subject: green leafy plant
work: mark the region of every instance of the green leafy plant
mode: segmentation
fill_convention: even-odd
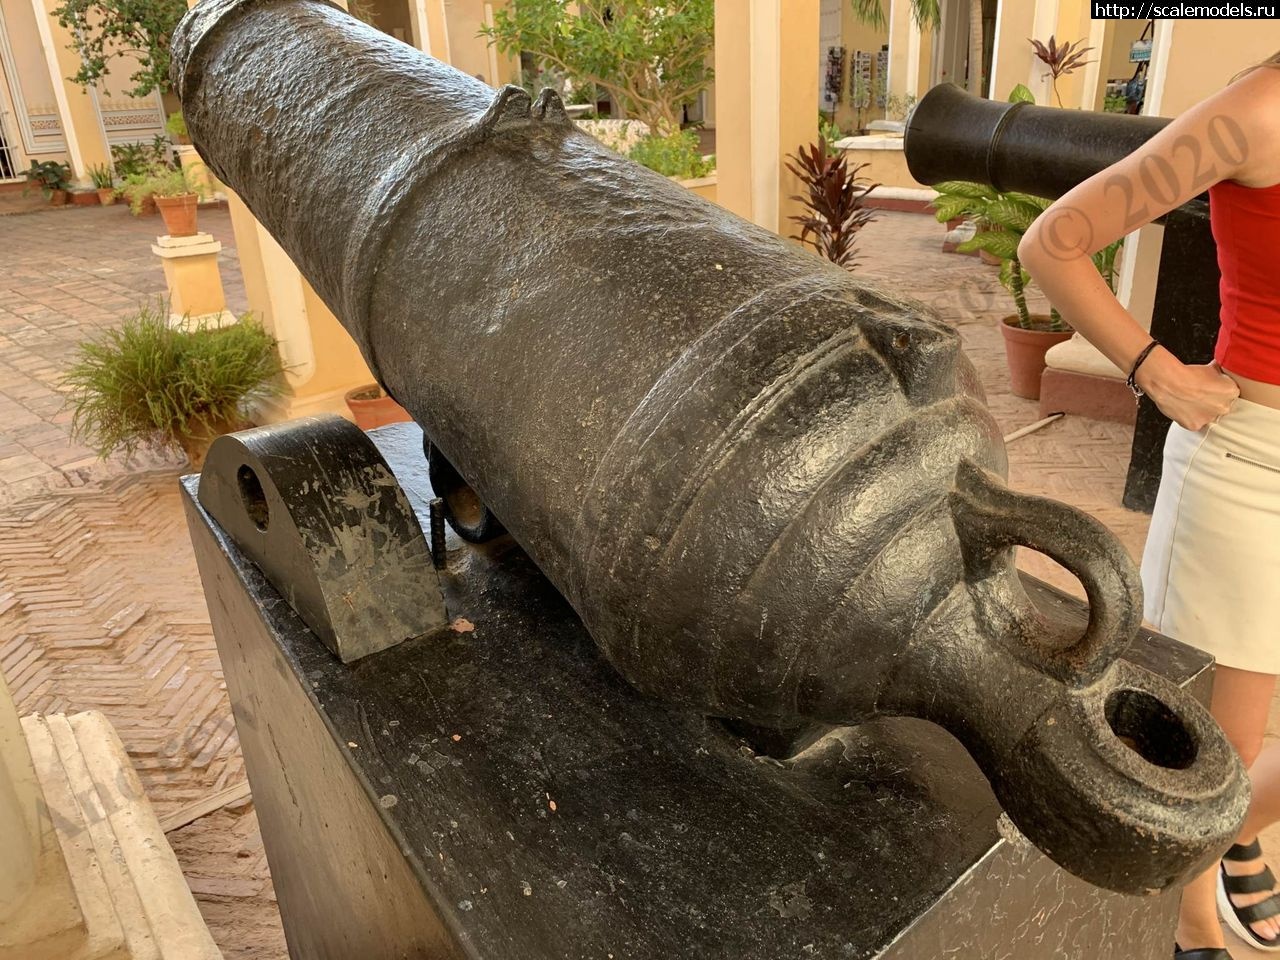
[[[951,181],[933,185],[939,195],[933,202],[937,219],[944,223],[960,217],[973,221],[979,228],[974,237],[957,246],[958,252],[984,251],[1001,260],[1000,281],[1011,294],[1017,310],[1019,326],[1024,329],[1048,329],[1056,332],[1066,330],[1066,324],[1054,309],[1048,323],[1038,322],[1031,315],[1027,301],[1027,291],[1031,281],[1018,258],[1018,247],[1023,235],[1052,201],[1016,192],[1000,192],[987,185],[961,181]]]
[[[142,173],[130,174],[118,192],[128,200],[131,210],[135,216],[140,215],[147,200],[156,197],[174,197],[195,194],[202,196],[206,195],[207,189],[204,183],[193,177],[191,168],[163,168]]]
[[[133,86],[123,92],[131,97],[144,97],[157,90],[163,93],[169,91],[170,36],[187,9],[186,0],[66,0],[53,11],[60,24],[70,32],[81,61],[80,69],[71,80],[88,87],[108,78],[110,61],[121,53],[129,53],[135,60],[138,68],[128,77]]]
[[[911,0],[912,17],[919,28],[940,28],[942,19],[940,0]],[[872,27],[887,28],[888,24],[881,0],[851,0],[853,12],[856,18]]]
[[[886,111],[889,116],[898,121],[905,121],[914,109],[917,103],[917,97],[912,94],[899,95],[893,94],[888,96],[886,104]]]
[[[24,175],[29,183],[38,187],[47,195],[56,190],[69,190],[71,186],[71,170],[67,164],[50,160],[42,161],[36,160],[28,170],[24,171]]]
[[[820,142],[824,144],[833,156],[840,152],[835,146],[837,142],[845,138],[846,134],[842,131],[836,122],[834,116],[830,118],[819,110],[818,121],[818,127]]]
[[[495,8],[493,24],[480,31],[506,55],[533,54],[543,65],[573,78],[578,84],[595,86],[607,92],[615,110],[644,121],[655,135],[668,136],[680,130],[684,106],[710,85],[714,73],[708,64],[714,41],[714,0],[550,0],[524,0]]]
[[[787,168],[805,184],[806,193],[791,197],[805,205],[807,213],[789,218],[801,226],[801,233],[793,236],[801,242],[811,244],[819,254],[839,266],[852,271],[857,265],[856,235],[865,225],[875,219],[871,211],[863,205],[867,194],[877,186],[859,175],[868,164],[861,164],[850,169],[846,155],[838,151],[833,155],[827,143],[819,141],[788,156]]]
[[[166,121],[166,131],[170,136],[176,140],[185,140],[189,136],[183,113],[179,110],[169,114]]]
[[[163,303],[145,305],[115,329],[80,345],[77,358],[64,378],[73,412],[72,433],[90,443],[103,458],[117,450],[132,452],[142,445],[179,446],[196,460],[213,437],[240,424],[246,403],[279,393],[282,368],[274,339],[251,316],[225,328],[188,330],[171,327]]]
[[[701,154],[698,136],[694,130],[685,130],[666,136],[651,134],[644,136],[633,145],[628,154],[631,159],[665,176],[681,179],[694,179],[710,175],[715,169],[714,157],[706,158]]]
[[[111,150],[114,169],[121,178],[127,178],[136,174],[147,174],[175,166],[170,158],[169,143],[164,137],[158,136],[150,143],[127,143],[112,145]]]
[[[1128,101],[1126,97],[1122,95],[1106,95],[1104,99],[1104,112],[1113,113],[1126,113]]]
[[[111,189],[114,185],[114,174],[110,166],[106,164],[101,164],[88,167],[88,173],[96,189]]]
[[[1033,39],[1029,40],[1034,49],[1035,56],[1049,68],[1049,75],[1052,79],[1052,88],[1059,107],[1064,105],[1059,91],[1058,82],[1061,77],[1069,75],[1090,62],[1083,57],[1094,48],[1085,45],[1085,40],[1064,42],[1061,46],[1057,44],[1055,37],[1051,35],[1047,44]]]
[[[1001,261],[999,281],[1011,294],[1017,310],[1019,326],[1024,329],[1043,329],[1059,333],[1070,329],[1055,307],[1051,307],[1048,322],[1038,321],[1031,315],[1026,296],[1032,284],[1030,276],[1023,268],[1018,257],[1018,250],[1022,237],[1035,221],[1052,204],[1050,200],[1016,192],[999,192],[984,184],[954,181],[934,185],[939,194],[934,203],[937,219],[944,223],[963,216],[982,225],[974,237],[957,246],[958,252],[985,251]],[[1123,241],[1119,240],[1093,255],[1094,265],[1114,293],[1116,285],[1117,260]]]

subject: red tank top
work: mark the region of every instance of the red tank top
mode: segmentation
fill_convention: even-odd
[[[1280,385],[1280,184],[1264,188],[1250,188],[1228,180],[1210,188],[1210,213],[1221,272],[1221,324],[1214,357],[1223,368],[1251,380]]]

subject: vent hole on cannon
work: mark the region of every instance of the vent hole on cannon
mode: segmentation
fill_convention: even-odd
[[[239,493],[246,512],[259,531],[266,531],[269,524],[269,508],[263,488],[254,470],[246,465],[242,465],[237,472],[237,478]]]
[[[1144,690],[1122,689],[1114,692],[1107,699],[1105,710],[1107,722],[1119,740],[1152,764],[1166,769],[1181,770],[1189,768],[1197,757],[1197,747],[1195,738],[1173,711],[1158,699]]]

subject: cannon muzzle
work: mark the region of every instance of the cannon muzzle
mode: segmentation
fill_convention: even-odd
[[[909,171],[918,182],[929,185],[956,179],[989,184],[1000,191],[1018,191],[1054,200],[1141,146],[1170,122],[1163,118],[1059,109],[1024,103],[1009,103],[976,97],[951,83],[933,87],[917,104],[907,128],[904,149]]]
[[[850,725],[887,712],[925,717],[949,728],[972,752],[1012,818],[1048,854],[1081,877],[1123,892],[1159,890],[1202,871],[1233,839],[1248,800],[1242,766],[1204,709],[1186,693],[1116,659],[1140,627],[1139,579],[1125,550],[1100,524],[1072,508],[1008,490],[1004,445],[955,332],[918,304],[877,288],[608,150],[571,123],[554,91],[494,90],[317,0],[202,0],[173,35],[173,79],[194,144],[217,176],[239,194],[350,332],[379,381],[420,423],[431,443],[431,473],[466,536],[478,540],[505,527],[574,608],[604,655],[637,689],[709,714],[784,728],[808,720]],[[1013,562],[1016,544],[1047,552],[1079,575],[1092,605],[1087,629],[1060,622],[1030,601]]]

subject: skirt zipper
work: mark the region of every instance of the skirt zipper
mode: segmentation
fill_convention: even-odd
[[[1225,455],[1227,458],[1235,460],[1275,473],[1280,474],[1280,467],[1265,463],[1228,451]]]

